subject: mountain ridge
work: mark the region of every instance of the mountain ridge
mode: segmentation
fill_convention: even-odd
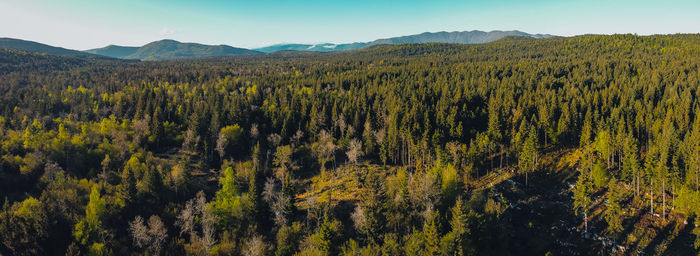
[[[86,52],[100,53],[111,57],[126,59],[153,60],[163,60],[187,58],[236,55],[259,54],[262,52],[242,48],[238,48],[227,45],[208,45],[196,43],[180,42],[169,38],[149,43],[139,47],[134,47],[111,45],[106,47],[87,50]]]
[[[310,51],[325,52],[344,50],[353,50],[375,45],[386,44],[425,43],[447,43],[470,44],[486,43],[495,41],[508,36],[520,36],[536,38],[545,38],[554,37],[554,35],[544,34],[531,34],[517,30],[503,31],[499,30],[489,31],[471,30],[473,31],[455,31],[449,32],[445,31],[433,32],[425,32],[418,34],[403,36],[386,38],[382,38],[367,42],[360,42],[337,44],[330,43],[310,44],[299,44],[295,43],[285,44],[277,44],[269,46],[252,49],[258,51],[267,53],[285,50]]]
[[[107,46],[102,48],[97,48],[83,51],[85,52],[116,58],[124,58],[136,52],[140,47],[136,46],[125,46],[113,45],[111,44]]]
[[[181,42],[171,39],[165,39],[148,43],[142,46],[121,46],[111,44],[105,47],[81,51],[52,46],[36,42],[10,38],[0,38],[0,48],[56,55],[84,57],[103,57],[134,60],[164,60],[188,58],[261,54],[283,51],[330,52],[361,49],[369,46],[416,43],[440,43],[473,44],[487,43],[508,37],[548,38],[555,36],[547,34],[531,34],[516,30],[504,31],[496,30],[487,32],[476,30],[470,31],[452,31],[426,32],[418,34],[396,37],[382,38],[367,42],[358,42],[337,44],[333,43],[304,44],[300,43],[280,44],[251,49],[239,48],[224,44],[216,45],[210,45],[187,42]]]
[[[105,57],[102,55],[98,55],[87,52],[78,51],[50,45],[27,40],[2,37],[4,38],[0,38],[0,49],[6,49],[40,53],[47,54],[64,56],[85,57]]]

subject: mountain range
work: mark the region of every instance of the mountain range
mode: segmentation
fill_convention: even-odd
[[[167,39],[153,42],[139,47],[135,46],[124,46],[110,45],[102,48],[80,51],[51,46],[35,42],[9,38],[0,38],[0,48],[57,55],[85,57],[87,56],[96,57],[104,56],[113,58],[141,60],[161,60],[219,56],[242,55],[269,53],[280,51],[294,51],[327,52],[353,50],[375,45],[390,44],[435,43],[477,44],[490,42],[511,36],[518,36],[534,38],[547,38],[553,36],[546,34],[531,34],[515,30],[513,31],[492,31],[488,32],[480,31],[445,32],[429,32],[413,35],[398,37],[379,39],[369,42],[361,42],[342,44],[325,43],[317,44],[280,44],[253,49],[238,48],[226,45],[207,45],[195,43],[185,43]]]
[[[406,36],[382,39],[378,39],[370,42],[360,42],[345,44],[334,44],[330,43],[316,44],[279,44],[260,48],[252,49],[254,50],[267,53],[284,50],[327,52],[342,50],[353,50],[375,45],[388,44],[428,43],[445,43],[468,44],[476,44],[492,42],[508,36],[520,36],[536,38],[547,38],[553,36],[546,34],[531,34],[515,30],[513,31],[493,31],[487,32],[474,30],[476,31],[446,32],[427,32],[419,34]]]

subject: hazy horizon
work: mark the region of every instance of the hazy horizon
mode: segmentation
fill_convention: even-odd
[[[426,2],[420,1],[334,1],[328,2],[313,0],[297,2],[274,0],[265,0],[254,2],[208,0],[198,2],[153,0],[149,1],[128,0],[116,2],[102,2],[83,0],[52,1],[46,0],[27,1],[5,0],[0,5],[0,23],[14,25],[0,27],[0,37],[18,38],[71,49],[85,50],[104,47],[108,45],[137,46],[164,39],[215,45],[222,44],[245,48],[255,48],[284,43],[350,43],[429,32],[517,30],[533,34],[549,34],[561,36],[628,33],[643,35],[700,32],[700,19],[695,12],[700,9],[700,1],[676,0],[657,3],[653,1],[570,1],[565,3],[551,0],[529,1],[500,0],[494,1],[462,1],[442,0]]]

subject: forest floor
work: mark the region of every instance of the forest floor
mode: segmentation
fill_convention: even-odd
[[[527,186],[525,182],[525,175],[516,171],[517,167],[509,166],[487,173],[469,182],[465,187],[473,192],[484,192],[487,196],[507,203],[507,209],[499,216],[499,220],[508,232],[504,236],[507,240],[493,251],[514,255],[700,255],[693,247],[695,236],[691,233],[693,225],[677,214],[668,214],[665,221],[658,212],[653,215],[649,214],[649,202],[631,201],[633,191],[627,187],[624,203],[633,205],[631,212],[626,212],[622,232],[614,238],[605,231],[607,225],[603,216],[607,191],[601,190],[594,194],[593,206],[589,213],[588,232],[585,232],[583,217],[575,215],[573,209],[572,190],[577,178],[576,163],[582,152],[571,150],[554,150],[541,155],[539,170],[528,174]],[[388,167],[364,163],[357,165],[344,165],[333,171],[327,171],[302,181],[307,190],[297,196],[297,207],[301,210],[307,209],[310,203],[327,202],[329,192],[334,203],[350,212],[359,196],[359,177],[368,170],[385,172],[387,175],[394,172],[396,167]],[[669,197],[666,210],[670,212]]]
[[[524,243],[520,249],[542,255],[549,252],[553,255],[700,255],[693,245],[695,237],[691,232],[694,224],[686,222],[684,217],[677,214],[667,214],[665,220],[658,212],[661,207],[657,207],[656,214],[649,214],[649,202],[632,201],[632,188],[626,190],[624,203],[632,206],[622,207],[634,210],[625,213],[622,232],[615,237],[606,232],[607,225],[604,219],[605,201],[607,191],[602,190],[594,194],[593,206],[589,213],[588,232],[585,232],[583,217],[575,215],[573,211],[572,189],[577,177],[574,161],[581,152],[567,150],[551,152],[543,155],[541,159],[540,170],[529,175],[528,183],[526,187],[524,175],[519,174],[492,187],[501,193],[512,204],[503,217],[514,229],[511,236],[513,241]],[[667,198],[667,211],[670,211],[670,198]]]

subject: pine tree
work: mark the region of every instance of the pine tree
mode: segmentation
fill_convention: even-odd
[[[465,248],[467,237],[470,233],[468,225],[468,218],[464,211],[461,197],[456,201],[454,206],[451,208],[451,212],[452,216],[450,221],[450,225],[452,229],[451,232],[455,240],[456,251],[457,255],[464,255]]]
[[[439,215],[439,211],[436,211],[432,216],[427,218],[424,224],[423,231],[423,236],[425,240],[425,255],[437,255],[440,251],[440,236],[437,229],[436,219]]]
[[[536,168],[537,162],[537,134],[533,126],[531,126],[529,131],[528,136],[523,145],[519,160],[519,165],[521,172],[525,172],[525,179],[526,187],[528,184],[528,173],[532,171]]]
[[[624,158],[622,167],[623,171],[623,179],[629,181],[631,180],[634,186],[636,197],[639,193],[639,185],[641,177],[640,168],[637,154],[638,154],[637,146],[632,136],[628,135],[624,140],[623,153]]]
[[[585,232],[589,231],[588,230],[588,209],[592,203],[591,197],[592,189],[592,184],[589,171],[588,169],[582,169],[578,177],[574,190],[574,194],[573,198],[574,202],[574,210],[577,215],[583,214],[585,228]]]
[[[592,158],[590,145],[592,134],[592,118],[591,109],[589,108],[586,113],[584,120],[584,123],[581,131],[579,147],[584,148],[585,148],[586,151],[588,156],[587,158],[589,162],[589,168],[592,168],[593,162],[593,158]]]
[[[607,230],[614,238],[618,232],[622,231],[622,211],[620,203],[620,192],[618,188],[615,179],[611,179],[608,185],[608,190],[606,206],[605,213],[605,219],[608,225]]]

